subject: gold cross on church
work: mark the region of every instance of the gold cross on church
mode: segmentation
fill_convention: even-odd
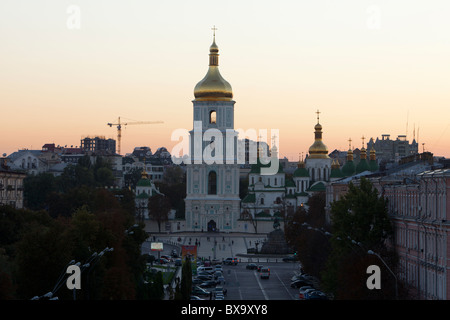
[[[213,30],[213,35],[215,38],[215,31],[218,30],[215,26],[215,25],[210,29]]]
[[[316,113],[317,113],[317,121],[319,124],[319,115],[320,113],[318,109]]]

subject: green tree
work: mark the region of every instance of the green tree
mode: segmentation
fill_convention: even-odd
[[[36,175],[29,175],[25,178],[23,183],[24,189],[24,201],[26,207],[33,210],[37,210],[46,209],[48,201],[48,196],[51,192],[56,191],[56,180],[52,174],[46,173],[41,173]]]
[[[308,201],[309,208],[307,212],[303,206],[299,207],[293,215],[288,215],[287,222],[285,228],[285,235],[287,242],[297,253],[297,258],[301,261],[303,270],[310,274],[320,278],[322,272],[325,268],[331,249],[329,238],[325,232],[329,232],[329,227],[325,221],[325,194],[321,192],[313,195]]]
[[[148,206],[149,216],[157,222],[158,226],[159,232],[161,232],[161,223],[168,220],[168,215],[170,211],[171,207],[170,201],[168,197],[160,194],[157,194],[150,197],[148,201]]]
[[[124,184],[125,188],[129,188],[133,190],[136,188],[137,182],[141,179],[142,173],[142,169],[137,167],[133,168],[129,171],[129,172],[124,175]]]
[[[180,295],[182,300],[189,300],[191,295],[192,287],[192,270],[191,261],[189,257],[186,257],[184,263],[183,261],[182,270],[182,274],[180,286]]]
[[[327,262],[327,267],[322,279],[327,289],[333,292],[337,298],[370,298],[374,296],[374,292],[369,292],[365,284],[367,277],[366,270],[370,263],[374,264],[374,257],[368,257],[367,250],[372,250],[384,255],[386,259],[392,262],[395,256],[387,250],[385,242],[392,234],[392,226],[388,217],[387,202],[384,197],[380,197],[377,190],[368,179],[361,178],[359,186],[349,183],[348,192],[339,200],[331,203],[332,236],[331,240],[332,252]],[[378,291],[377,297],[387,296],[386,291],[382,293]],[[382,266],[381,262],[377,260],[376,264]]]

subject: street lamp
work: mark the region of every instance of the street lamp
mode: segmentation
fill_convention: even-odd
[[[382,259],[380,255],[371,250],[367,250],[369,251],[366,253],[377,256],[384,264],[389,271],[390,271],[393,276],[395,280],[395,295],[397,301],[398,299],[398,293],[397,278],[393,271],[390,269],[386,262]]]

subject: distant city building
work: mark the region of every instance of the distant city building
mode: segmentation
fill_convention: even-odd
[[[135,147],[131,155],[135,157],[140,158],[148,157],[152,156],[152,152],[150,148],[148,147],[142,146],[144,147]]]
[[[20,171],[12,170],[8,167],[6,158],[1,158],[0,169],[0,205],[8,205],[15,208],[23,208],[23,181],[26,176],[26,172]]]
[[[81,140],[81,149],[82,149],[84,153],[89,152],[94,152],[98,154],[102,153],[103,154],[115,154],[116,152],[116,141],[113,139],[107,139],[103,137],[96,137],[92,138],[90,137],[86,137],[82,139]]]
[[[166,148],[158,148],[159,152],[158,151],[152,154],[150,147],[135,147],[132,154],[128,154],[122,158],[122,166],[123,174],[130,174],[133,170],[138,169],[145,172],[149,179],[153,181],[160,181],[164,179],[165,166],[169,166],[172,165],[171,157]]]
[[[448,246],[450,242],[450,188],[450,169],[436,169],[422,172],[412,179],[406,179],[384,186],[384,196],[388,199],[389,213],[394,226],[395,235],[393,244],[399,257],[398,270],[398,278],[409,286],[411,297],[419,299],[446,300],[450,299],[450,275],[448,271],[450,267],[450,252]]]
[[[377,155],[377,157],[380,161],[387,162],[395,161],[396,163],[400,158],[419,153],[418,144],[414,138],[410,144],[407,139],[406,135],[399,135],[395,140],[391,140],[389,134],[383,134],[380,140],[378,136],[374,142],[372,137],[368,142],[367,147],[369,150],[373,147]]]
[[[400,159],[399,164],[385,171],[364,171],[330,182],[326,188],[326,220],[331,223],[331,203],[340,200],[347,192],[350,181],[357,186],[362,176],[369,179],[378,190],[380,195],[388,199],[388,213],[394,228],[394,235],[392,245],[395,249],[399,257],[399,263],[397,269],[397,276],[399,280],[403,281],[412,299],[433,299],[446,300],[450,299],[450,275],[447,271],[450,267],[450,252],[448,248],[450,229],[450,169],[443,169],[444,165],[440,162],[434,161],[432,154],[425,152],[421,154],[410,156]]]
[[[161,194],[159,190],[151,180],[145,170],[142,173],[141,179],[137,182],[135,192],[135,202],[136,214],[139,220],[149,219],[149,213],[148,208],[149,202],[149,198],[157,194]]]

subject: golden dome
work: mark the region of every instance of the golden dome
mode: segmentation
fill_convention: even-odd
[[[231,85],[222,77],[219,71],[218,66],[218,53],[219,49],[215,42],[215,36],[212,45],[210,46],[209,63],[209,68],[207,73],[203,79],[195,86],[194,91],[195,101],[231,101],[233,97]]]
[[[326,159],[329,158],[328,154],[328,150],[327,146],[323,143],[322,138],[322,127],[319,122],[319,116],[318,118],[318,122],[315,126],[315,140],[314,142],[309,149],[309,158],[322,158]],[[317,111],[317,114],[319,114],[319,111]]]

